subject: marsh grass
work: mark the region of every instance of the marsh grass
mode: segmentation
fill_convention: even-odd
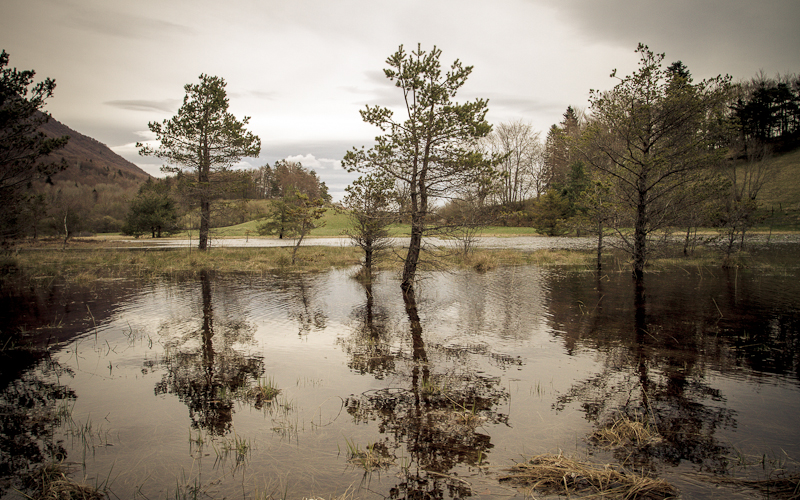
[[[727,457],[729,468],[726,475],[700,476],[703,480],[716,484],[752,489],[756,490],[766,498],[785,500],[795,500],[800,499],[800,463],[790,457],[784,452],[778,455],[770,454],[747,454],[733,446],[732,453]]]
[[[559,453],[537,455],[522,463],[516,464],[498,479],[547,495],[554,494],[599,497],[613,499],[658,499],[671,498],[678,493],[668,482],[607,465],[598,465],[569,458]]]
[[[172,277],[195,276],[204,271],[213,271],[256,274],[279,271],[294,272],[317,271],[335,267],[346,267],[356,265],[360,262],[359,251],[353,247],[309,247],[298,248],[298,257],[295,265],[291,265],[291,248],[217,248],[202,252],[186,249],[153,250],[141,251],[95,249],[74,251],[44,250],[21,252],[13,259],[13,268],[31,280],[62,278],[74,282],[87,282],[102,278],[148,278],[162,276]]]
[[[362,450],[359,445],[345,438],[347,450],[347,461],[351,464],[363,468],[366,472],[370,472],[379,469],[388,467],[395,462],[384,443],[372,443]]]
[[[34,469],[28,477],[26,483],[27,489],[32,492],[32,496],[23,495],[34,500],[99,500],[107,498],[105,485],[94,486],[75,480],[69,476],[69,468],[62,463],[48,463]]]
[[[5,255],[0,262],[0,277],[11,277],[37,282],[60,279],[75,283],[90,283],[100,279],[148,279],[158,277],[180,278],[197,276],[202,272],[216,272],[258,274],[281,272],[316,272],[334,268],[354,267],[362,263],[363,255],[357,247],[305,246],[298,249],[296,261],[292,266],[291,248],[282,247],[262,248],[215,248],[202,252],[192,248],[135,250],[110,247],[101,240],[65,251],[49,248],[20,251],[15,256]],[[532,251],[513,249],[478,249],[466,254],[448,249],[424,250],[420,265],[420,271],[441,271],[451,269],[473,269],[479,272],[486,272],[502,266],[533,265],[544,267],[565,267],[592,272],[596,269],[595,253],[591,250],[543,249]],[[692,256],[685,256],[674,247],[661,252],[654,252],[647,264],[647,272],[678,268],[693,270],[718,269],[722,267],[771,269],[776,265],[746,252],[740,252],[727,259],[713,248],[698,247]],[[627,254],[617,250],[607,250],[603,258],[603,273],[630,272]],[[382,258],[374,270],[398,272],[403,266],[404,249],[399,247]]]
[[[759,479],[745,479],[721,477],[714,477],[707,479],[713,483],[734,486],[738,488],[750,488],[759,491],[765,498],[781,500],[795,500],[800,499],[800,474],[796,473],[790,473],[783,470],[773,471],[769,478]]]
[[[590,440],[601,446],[609,448],[628,446],[642,447],[651,444],[660,442],[661,438],[656,428],[646,421],[638,416],[631,419],[626,416],[613,421],[592,433]]]
[[[263,377],[258,380],[256,384],[243,390],[243,399],[248,402],[252,403],[256,409],[260,409],[266,405],[271,404],[280,393],[281,391],[275,384],[273,377]]]

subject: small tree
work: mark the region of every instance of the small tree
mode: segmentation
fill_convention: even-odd
[[[727,195],[724,199],[720,213],[720,218],[725,245],[726,257],[730,256],[738,238],[739,250],[743,249],[746,231],[760,221],[757,212],[759,205],[757,198],[760,191],[773,174],[775,168],[770,160],[771,156],[770,147],[755,140],[744,140],[747,147],[741,146],[741,149],[734,149],[737,153],[741,152],[744,159],[740,161],[735,160],[725,163],[722,169],[722,174],[729,187]]]
[[[296,253],[304,238],[311,230],[324,226],[324,222],[317,222],[326,213],[325,203],[322,198],[310,199],[307,194],[296,192],[291,202],[284,201],[282,208],[258,226],[258,232],[263,235],[270,234],[276,234],[277,231],[281,231],[281,236],[286,235],[296,237],[297,239],[292,252],[292,266],[296,260]]]
[[[342,205],[351,220],[351,227],[345,231],[352,241],[363,250],[365,255],[364,268],[369,276],[371,275],[373,263],[377,256],[391,245],[388,228],[398,218],[392,211],[394,195],[393,183],[390,178],[370,176],[361,176],[345,189],[347,193],[342,201]]]
[[[568,231],[569,200],[564,197],[558,189],[551,188],[545,194],[535,201],[531,211],[532,225],[539,232],[549,236],[558,236],[562,235]]]
[[[177,228],[178,211],[175,201],[170,195],[168,191],[149,189],[140,189],[139,193],[131,202],[129,212],[122,230],[123,234],[139,236],[150,231],[153,238],[160,238],[163,233],[170,233]]]
[[[249,116],[239,121],[228,110],[228,100],[225,89],[226,83],[222,78],[200,74],[200,84],[188,84],[184,87],[186,94],[177,115],[161,123],[151,122],[147,125],[161,144],[156,148],[137,143],[140,155],[159,157],[173,164],[161,167],[163,172],[178,173],[185,169],[195,174],[196,178],[186,177],[189,195],[200,205],[199,250],[207,250],[210,223],[211,201],[227,188],[225,180],[231,178],[223,174],[244,157],[256,157],[260,154],[261,140],[243,127],[249,123]]]
[[[388,108],[368,105],[361,113],[363,120],[380,128],[387,134],[376,137],[377,144],[368,151],[355,149],[346,153],[342,163],[348,170],[388,177],[400,184],[398,191],[407,195],[405,204],[411,223],[411,234],[402,276],[402,286],[405,290],[412,288],[422,247],[423,235],[428,232],[433,198],[457,198],[460,192],[495,175],[493,161],[488,161],[478,150],[478,140],[491,132],[491,126],[485,119],[488,108],[486,100],[480,99],[463,104],[452,102],[458,91],[465,83],[473,68],[456,60],[449,71],[443,74],[439,59],[442,51],[434,47],[429,53],[420,48],[408,54],[401,45],[396,53],[389,57],[383,74],[402,91],[404,120],[395,119],[393,111]]]
[[[46,177],[68,167],[65,160],[59,163],[39,161],[50,153],[65,146],[69,138],[66,136],[58,138],[50,138],[38,129],[49,120],[50,115],[42,111],[46,100],[52,96],[56,85],[54,80],[49,78],[32,86],[35,74],[33,70],[20,71],[7,68],[10,55],[3,50],[0,54],[0,243],[15,237],[20,233],[20,209],[23,205],[23,192],[33,179]]]

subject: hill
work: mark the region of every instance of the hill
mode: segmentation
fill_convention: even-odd
[[[65,148],[57,151],[48,156],[48,161],[59,161],[63,158],[70,165],[67,169],[52,176],[52,181],[72,181],[82,185],[95,186],[99,184],[119,184],[124,186],[137,185],[151,176],[134,164],[126,160],[98,141],[72,129],[51,117],[49,121],[39,129],[50,137],[70,136],[70,139]]]
[[[765,161],[770,162],[769,173],[770,178],[765,184],[758,196],[759,203],[764,214],[774,216],[769,218],[777,228],[794,229],[800,228],[800,148],[786,153],[778,154]]]

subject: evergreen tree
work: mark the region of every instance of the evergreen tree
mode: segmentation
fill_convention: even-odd
[[[412,287],[422,247],[422,237],[429,229],[432,201],[436,198],[457,197],[474,186],[494,176],[493,164],[496,160],[487,160],[478,150],[478,140],[491,132],[491,126],[485,119],[488,109],[486,100],[480,99],[462,104],[452,102],[458,91],[465,83],[473,68],[456,60],[448,71],[443,73],[439,59],[442,51],[435,47],[428,53],[420,48],[407,54],[401,45],[397,52],[388,58],[384,75],[401,90],[404,104],[402,120],[395,119],[393,111],[388,108],[368,105],[361,113],[363,120],[378,127],[386,133],[376,138],[377,144],[368,151],[355,149],[348,152],[342,162],[346,169],[390,178],[400,184],[399,191],[407,196],[405,202],[411,224],[411,233],[402,276],[402,286],[406,291]]]
[[[199,250],[207,250],[210,225],[211,201],[228,187],[226,174],[230,168],[244,157],[257,157],[260,152],[261,143],[258,137],[245,130],[249,117],[238,120],[228,111],[229,103],[225,89],[226,83],[222,78],[201,74],[199,84],[188,84],[184,87],[186,94],[177,115],[162,123],[150,122],[148,125],[160,144],[157,148],[137,143],[141,155],[160,157],[172,164],[163,166],[162,171],[176,173],[185,169],[194,174],[194,178],[185,177],[189,194],[200,207]]]
[[[42,111],[46,100],[52,97],[56,85],[54,80],[48,78],[41,82],[33,84],[35,74],[33,70],[21,70],[7,68],[10,55],[3,50],[0,54],[0,244],[18,236],[24,226],[19,209],[24,205],[25,197],[24,192],[35,178],[44,178],[68,167],[65,160],[59,163],[42,161],[48,154],[67,145],[68,137],[48,138],[39,128],[50,120],[50,115]]]

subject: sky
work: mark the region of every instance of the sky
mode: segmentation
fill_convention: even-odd
[[[638,58],[634,51],[639,42],[666,56],[666,63],[682,60],[696,80],[729,73],[735,81],[750,79],[761,71],[769,76],[800,72],[800,0],[557,0],[213,0],[0,0],[0,47],[10,54],[10,67],[36,70],[38,80],[53,77],[58,85],[46,108],[58,121],[105,144],[152,175],[160,176],[160,159],[139,156],[134,143],[154,139],[147,122],[160,122],[175,115],[183,100],[185,83],[197,83],[201,73],[225,78],[231,111],[237,118],[250,117],[248,129],[262,139],[261,157],[243,159],[242,166],[256,167],[282,159],[298,161],[317,172],[337,201],[356,174],[346,173],[339,164],[347,149],[370,145],[381,130],[362,122],[359,112],[367,104],[394,107],[400,103],[400,92],[383,75],[386,59],[402,44],[406,49],[439,47],[444,68],[457,59],[475,68],[455,100],[462,102],[479,98],[489,99],[488,121],[495,124],[517,120],[529,123],[545,137],[550,125],[560,122],[568,105],[585,110],[590,89],[606,90],[614,87],[613,68],[623,77],[636,69]]]

